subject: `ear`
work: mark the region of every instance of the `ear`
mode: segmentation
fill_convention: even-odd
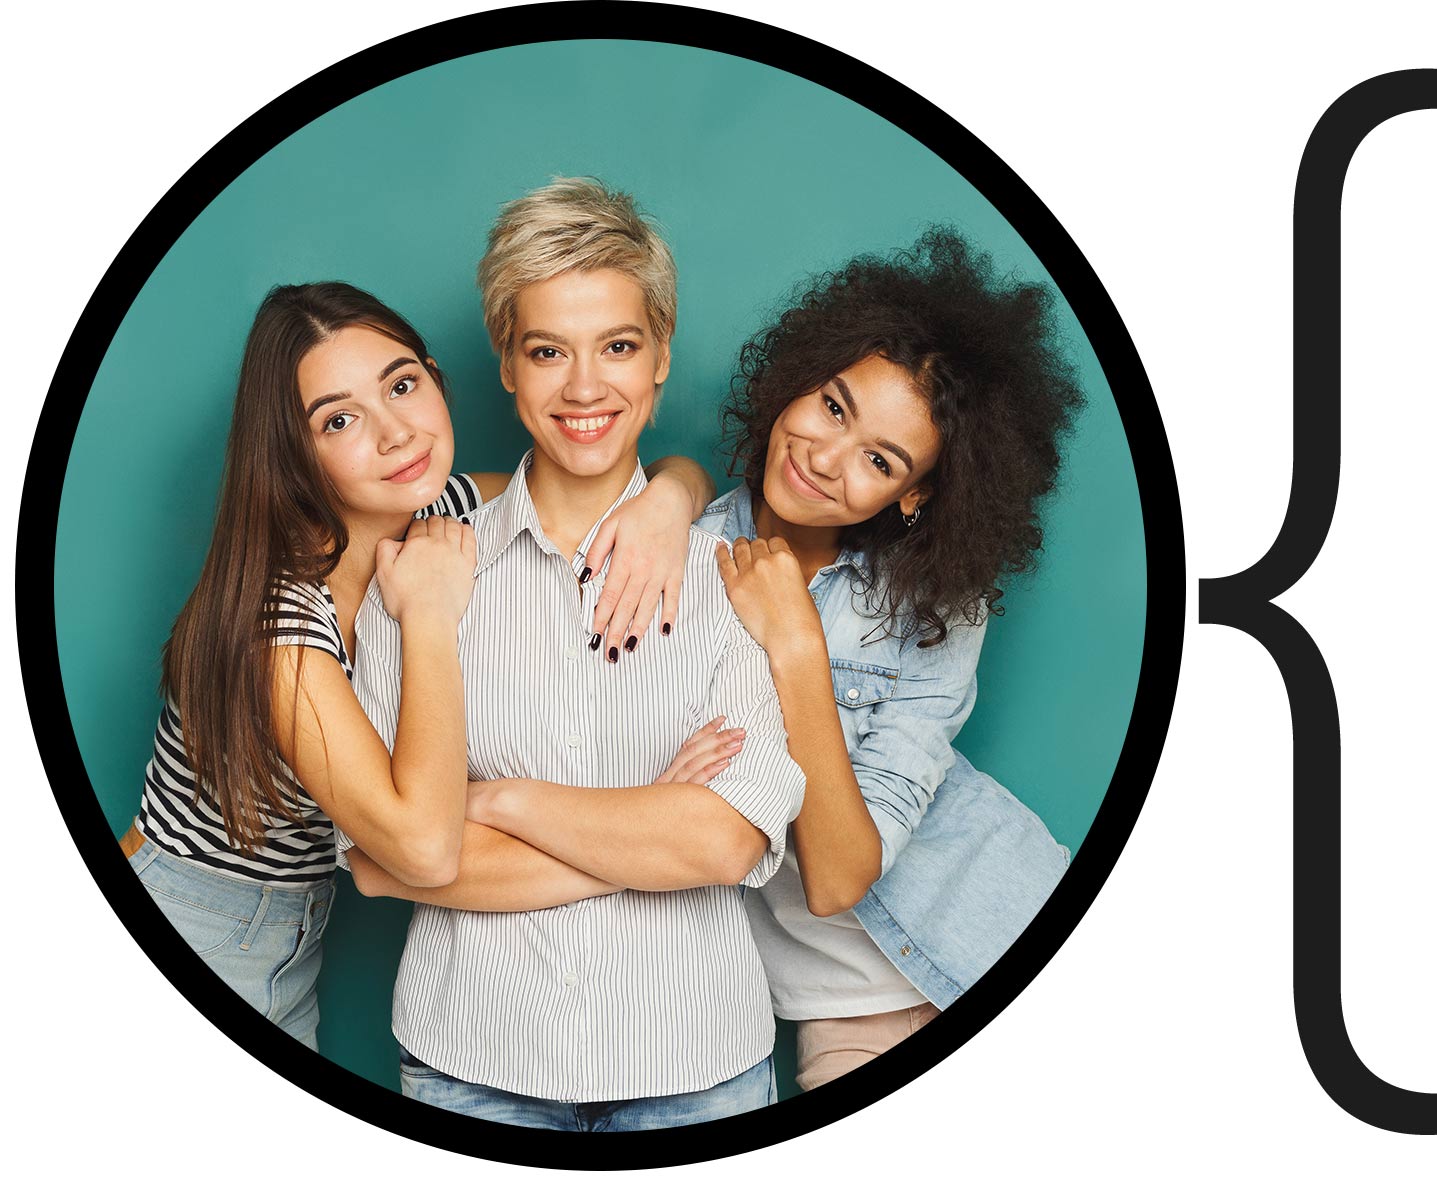
[[[931,489],[926,485],[919,484],[913,487],[901,497],[898,502],[899,511],[905,516],[910,516],[931,497]]]
[[[671,360],[669,340],[664,340],[658,347],[657,351],[658,361],[656,369],[654,382],[656,386],[661,385],[665,382],[669,373]]]
[[[516,384],[513,377],[512,358],[512,352],[507,350],[500,358],[500,372],[501,382],[506,391],[513,395],[516,391]]]

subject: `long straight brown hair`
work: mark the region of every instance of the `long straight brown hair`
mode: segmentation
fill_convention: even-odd
[[[272,717],[273,647],[276,630],[275,581],[320,582],[336,568],[350,539],[337,494],[320,466],[298,390],[297,369],[306,352],[348,326],[366,326],[401,343],[423,362],[430,355],[421,337],[404,318],[366,292],[339,281],[274,287],[261,303],[246,342],[238,382],[214,532],[200,578],[176,620],[163,654],[162,691],[178,708],[187,758],[199,788],[221,811],[230,843],[248,854],[265,838],[267,820],[298,821],[297,784],[275,749]],[[445,391],[443,375],[431,368],[436,383]]]

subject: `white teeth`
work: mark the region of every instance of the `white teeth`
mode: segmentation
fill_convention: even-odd
[[[615,415],[611,413],[600,417],[588,418],[575,418],[561,417],[560,420],[570,429],[581,432],[596,430],[602,427],[612,420]]]

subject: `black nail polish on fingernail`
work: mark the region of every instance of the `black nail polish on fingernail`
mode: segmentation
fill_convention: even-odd
[[[582,585],[588,582],[592,574],[591,567],[585,566],[578,576],[578,583]]]
[[[598,633],[594,633],[589,642],[589,648],[592,650],[597,650],[601,644],[602,638],[602,634]]]
[[[619,652],[617,647],[610,647],[608,651],[607,657],[610,662],[614,663],[618,661]]]
[[[624,644],[624,651],[632,653],[638,642],[637,636],[632,635],[627,638]]]
[[[662,635],[667,636],[671,635],[672,625],[666,621],[662,626]]]

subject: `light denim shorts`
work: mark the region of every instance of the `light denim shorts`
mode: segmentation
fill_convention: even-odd
[[[316,1049],[319,1012],[316,985],[322,959],[322,938],[334,893],[334,877],[299,886],[265,884],[232,876],[163,850],[147,839],[128,860],[138,877],[176,931],[222,980],[259,1012],[308,1047]]]

